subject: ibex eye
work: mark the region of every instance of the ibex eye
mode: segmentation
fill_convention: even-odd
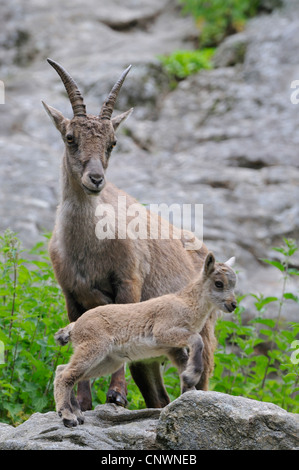
[[[73,143],[74,140],[72,135],[70,134],[66,136],[66,139],[68,143]]]
[[[115,146],[117,142],[115,141],[117,140],[113,141],[112,144],[111,142],[107,149],[106,154],[109,159],[110,154]]]
[[[215,284],[216,287],[219,288],[223,288],[224,285],[223,284],[221,281],[216,281]]]

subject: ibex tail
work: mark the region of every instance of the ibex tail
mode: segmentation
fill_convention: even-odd
[[[70,340],[71,338],[71,332],[75,324],[75,322],[73,322],[71,323],[65,327],[60,329],[56,332],[54,336],[56,343],[62,346],[66,345]]]

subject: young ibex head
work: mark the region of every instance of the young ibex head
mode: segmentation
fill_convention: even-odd
[[[74,115],[72,119],[65,118],[60,111],[42,102],[53,123],[60,132],[65,145],[65,153],[68,172],[71,174],[73,184],[77,183],[78,188],[91,195],[96,195],[102,190],[105,184],[105,172],[111,152],[116,143],[115,131],[123,120],[124,120],[131,114],[132,109],[113,118],[112,115],[116,100],[121,87],[131,67],[130,65],[122,74],[119,79],[115,84],[103,105],[98,116],[90,115],[86,113],[86,107],[82,96],[75,82],[62,66],[50,59],[48,59],[49,64],[57,71],[66,89],[73,111]]]
[[[225,312],[232,312],[237,307],[237,302],[234,294],[234,290],[236,283],[236,275],[231,267],[235,261],[234,257],[223,263],[216,263],[213,253],[210,251],[206,257],[203,269],[203,280],[206,292],[213,303],[220,309]]]

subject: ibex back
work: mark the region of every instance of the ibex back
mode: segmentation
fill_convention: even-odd
[[[56,221],[49,249],[55,274],[65,296],[69,320],[73,322],[87,310],[96,306],[111,303],[134,303],[176,291],[185,286],[202,265],[207,249],[203,243],[199,250],[185,250],[179,231],[166,221],[144,210],[149,236],[145,239],[120,238],[117,232],[114,239],[99,239],[95,233],[97,221],[96,210],[99,205],[108,203],[114,207],[116,216],[119,196],[125,196],[127,208],[138,202],[133,198],[110,183],[106,182],[105,175],[111,152],[116,143],[115,130],[130,114],[132,109],[112,118],[112,113],[118,93],[130,68],[126,69],[113,87],[98,116],[87,114],[83,98],[76,84],[69,74],[57,63],[48,59],[61,78],[68,94],[74,115],[72,119],[65,118],[61,112],[43,103],[47,112],[59,131],[65,145],[62,168],[62,197],[57,212]],[[169,398],[166,392],[161,375],[159,362],[155,360],[150,363],[136,362],[130,366],[132,376],[143,396],[148,407],[162,407],[169,403]],[[213,368],[213,358],[215,346],[214,327],[215,313],[211,312],[202,330],[202,335],[205,346],[203,360],[204,370],[197,388],[207,389],[209,376]],[[107,400],[125,407],[127,393],[123,366],[113,374],[107,396]],[[78,400],[83,411],[92,407],[89,382],[83,381],[78,384]],[[149,227],[154,217],[166,229],[171,227],[169,239],[151,239]]]

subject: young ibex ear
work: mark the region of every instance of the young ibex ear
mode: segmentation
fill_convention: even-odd
[[[115,132],[116,130],[122,122],[128,118],[132,113],[133,112],[133,108],[132,108],[126,112],[123,113],[111,119],[112,124],[114,129]]]
[[[232,267],[235,263],[235,257],[232,257],[224,263],[226,265],[230,267]]]
[[[209,252],[206,257],[205,259],[204,268],[204,272],[206,276],[209,276],[214,270],[215,262],[215,258],[212,252]]]
[[[55,126],[63,135],[64,131],[65,133],[66,125],[69,121],[68,119],[63,116],[61,112],[52,107],[48,105],[44,102],[42,100],[42,103],[46,111],[50,117]]]

